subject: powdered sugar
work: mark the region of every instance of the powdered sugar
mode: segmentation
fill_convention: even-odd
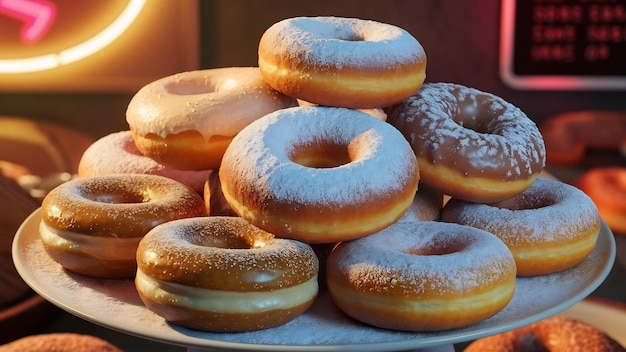
[[[414,181],[416,168],[415,157],[407,142],[397,130],[387,124],[361,112],[349,109],[318,107],[302,107],[281,110],[266,116],[247,127],[233,140],[223,159],[223,165],[228,165],[233,179],[246,180],[237,185],[231,180],[223,180],[221,184],[253,190],[260,204],[268,197],[274,201],[305,205],[310,204],[341,207],[346,205],[363,203],[379,197],[401,192]],[[292,162],[290,158],[296,146],[305,146],[316,141],[329,141],[347,147],[351,142],[358,153],[352,162],[332,168],[311,168]]]
[[[389,116],[389,122],[403,132],[412,145],[418,157],[434,164],[444,164],[461,171],[468,176],[491,177],[502,180],[524,179],[541,171],[545,164],[545,149],[542,137],[535,123],[516,107],[497,96],[459,85],[447,83],[432,83],[424,85],[420,91],[400,104],[395,110],[395,116]]]
[[[442,215],[442,221],[453,221],[481,228],[496,234],[508,244],[515,246],[521,243],[550,243],[573,240],[587,237],[591,230],[597,228],[600,220],[596,206],[590,198],[577,188],[560,182],[540,177],[536,179],[526,191],[514,197],[495,204],[484,204],[468,202],[456,199],[451,200],[444,208]]]
[[[392,291],[407,299],[423,300],[427,297],[461,297],[485,286],[496,287],[505,283],[515,276],[515,265],[512,255],[503,242],[489,233],[466,226],[435,222],[397,222],[374,234],[363,238],[341,244],[329,256],[329,270],[338,270],[358,292],[371,290],[381,292]]]
[[[324,68],[328,69],[332,68],[339,69],[345,65],[353,67],[370,67],[374,61],[376,66],[388,67],[404,63],[420,63],[426,60],[424,50],[416,39],[403,29],[392,25],[373,21],[350,18],[326,17],[297,17],[281,21],[270,27],[267,31],[272,33],[272,41],[264,43],[265,48],[288,58],[297,58],[318,63]]]

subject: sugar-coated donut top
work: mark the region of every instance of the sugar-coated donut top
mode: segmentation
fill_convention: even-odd
[[[120,131],[105,136],[94,142],[83,154],[79,163],[78,170],[79,177],[86,177],[113,174],[150,174],[164,176],[180,182],[190,187],[199,192],[203,190],[204,184],[213,171],[209,170],[198,171],[192,170],[180,170],[167,167],[148,157],[142,155],[135,145],[133,139],[131,131]]]
[[[270,112],[283,108],[297,105],[296,100],[273,90],[262,78],[258,67],[231,67],[184,72],[162,78],[141,88],[131,100],[127,109],[127,121],[131,129],[142,135],[153,133],[165,138],[170,134],[174,134],[189,130],[199,131],[207,141],[213,136],[232,137],[249,123]]]
[[[296,17],[283,20],[272,25],[266,32],[272,34],[261,39],[267,41],[269,36],[272,41],[263,43],[265,48],[271,51],[271,55],[285,55],[289,57],[298,58],[317,63],[322,67],[339,69],[346,65],[352,67],[359,67],[365,69],[371,66],[382,67],[394,66],[398,63],[423,63],[426,59],[424,50],[418,41],[409,33],[403,29],[392,25],[364,19],[333,17]],[[372,66],[372,62],[378,63]]]
[[[597,208],[591,199],[577,188],[559,181],[538,177],[528,189],[518,195],[496,203],[486,204],[468,202],[456,199],[449,200],[443,211],[442,220],[446,221],[457,219],[462,223],[470,225],[476,224],[490,232],[495,233],[507,243],[514,245],[522,243],[544,243],[550,241],[567,241],[586,236],[594,229],[599,232],[600,219]]]
[[[411,143],[418,159],[423,158],[434,164],[442,163],[459,170],[463,170],[466,176],[475,176],[505,180],[524,179],[541,171],[545,164],[545,149],[542,137],[535,123],[518,108],[497,96],[461,85],[448,83],[430,83],[424,85],[416,94],[399,104],[389,116],[388,121],[399,129]]]
[[[172,221],[161,225],[153,229],[143,238],[137,251],[139,269],[157,279],[199,287],[229,291],[266,291],[298,285],[309,280],[318,274],[318,260],[311,247],[305,243],[275,237],[271,234],[257,228],[238,217],[213,217],[190,218]]]
[[[260,204],[266,198],[303,204],[341,205],[358,203],[385,192],[395,192],[414,182],[416,165],[415,157],[408,143],[398,131],[388,124],[360,111],[342,108],[318,107],[297,107],[281,110],[267,115],[249,125],[236,136],[226,152],[223,163],[229,163],[229,169],[234,170],[233,179],[250,180],[258,191],[255,197]],[[324,168],[307,167],[292,161],[291,156],[300,148],[317,141],[324,141],[346,146],[350,145],[356,152],[351,162],[336,167]]]
[[[472,292],[480,287],[491,286],[502,280],[502,275],[515,274],[515,264],[512,254],[501,240],[488,232],[471,227],[456,224],[426,221],[397,222],[374,234],[352,241],[342,243],[330,254],[338,268],[346,275],[357,290],[367,291],[371,289],[376,290],[402,292],[405,297],[423,296],[430,294],[437,296],[455,295]]]

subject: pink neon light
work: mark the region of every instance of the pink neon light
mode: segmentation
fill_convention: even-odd
[[[28,44],[34,43],[41,39],[46,33],[55,20],[56,14],[56,8],[55,4],[44,0],[0,0],[0,13],[4,13],[7,15],[18,19],[24,23],[20,35],[22,41]]]

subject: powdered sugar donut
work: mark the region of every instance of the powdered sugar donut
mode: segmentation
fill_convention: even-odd
[[[297,101],[274,90],[264,81],[257,67],[229,67],[185,72],[162,78],[143,87],[137,92],[128,105],[126,117],[136,145],[141,153],[173,168],[198,170],[215,169],[219,167],[223,153],[233,137],[247,124],[272,111],[297,105]]]
[[[546,159],[543,139],[535,123],[519,109],[501,98],[475,89],[449,83],[432,83],[424,85],[420,91],[391,109],[387,121],[400,130],[410,143],[418,159],[422,182],[452,197],[477,202],[493,202],[510,197],[529,187],[543,169]]]
[[[204,185],[213,171],[211,170],[181,170],[168,167],[142,154],[135,146],[131,131],[120,131],[108,135],[101,138],[88,147],[83,154],[79,163],[78,172],[78,177],[88,177],[115,174],[148,174],[164,176],[185,184],[199,193],[202,193]]]
[[[422,183],[420,183],[414,199],[410,207],[405,214],[399,221],[437,221],[440,219],[440,215],[443,205],[443,194]]]
[[[264,78],[273,88],[287,95],[320,105],[354,108],[368,108],[387,107],[408,97],[419,89],[425,78],[426,56],[421,45],[414,37],[404,30],[395,26],[378,22],[353,18],[327,17],[297,17],[280,21],[267,29],[261,38],[258,49],[259,67]]]
[[[278,236],[296,239],[309,243],[328,243],[361,237],[385,227],[399,219],[413,202],[419,178],[415,156],[407,142],[395,128],[360,111],[342,108],[318,107],[297,107],[282,110],[269,114],[246,127],[237,135],[225,153],[220,172],[223,194],[235,212],[253,224]]]
[[[540,177],[525,191],[511,198],[491,204],[480,204],[452,198],[443,208],[441,217],[442,221],[462,224],[482,229],[497,236],[509,247],[517,263],[518,276],[530,276],[547,274],[567,269],[583,261],[595,247],[601,224],[597,208],[591,199],[578,189],[564,183]]]
[[[390,329],[412,331],[435,331],[463,327],[483,320],[494,315],[505,307],[513,296],[516,283],[516,271],[514,259],[502,241],[488,232],[467,226],[429,221],[397,222],[374,234],[355,240],[340,243],[330,254],[327,263],[327,285],[333,300],[341,310],[358,320],[374,326]]]

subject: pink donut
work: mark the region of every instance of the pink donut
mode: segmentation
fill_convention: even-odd
[[[167,167],[148,157],[141,154],[135,145],[130,131],[122,131],[109,134],[101,138],[95,142],[84,152],[79,163],[78,172],[78,177],[86,177],[113,174],[149,174],[162,176],[170,178],[186,185],[202,194],[204,189],[204,185],[213,171],[211,170],[203,170],[199,171],[191,170],[183,170]]]

